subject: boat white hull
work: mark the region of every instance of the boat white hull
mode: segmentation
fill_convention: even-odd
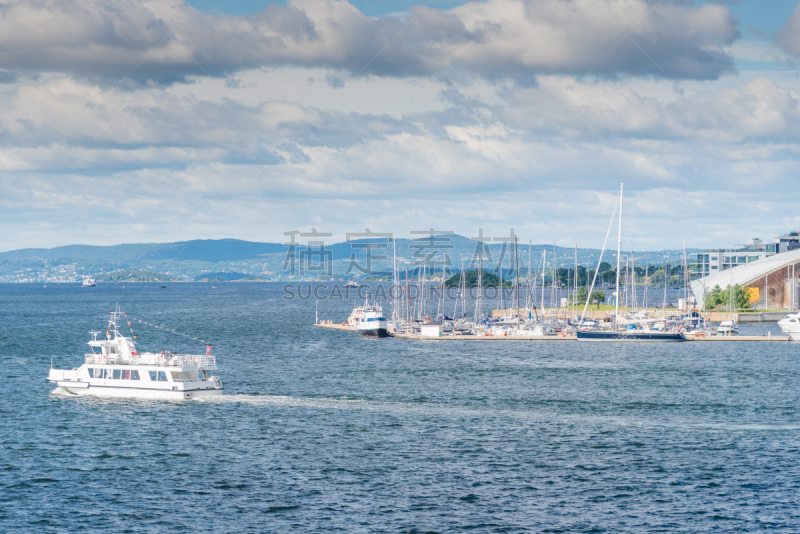
[[[129,398],[148,399],[171,400],[185,400],[200,396],[222,395],[224,390],[222,388],[218,389],[208,389],[186,390],[182,391],[174,390],[106,386],[90,386],[85,383],[79,383],[73,382],[61,381],[56,383],[61,390],[66,394],[82,396],[94,396],[104,398]]]

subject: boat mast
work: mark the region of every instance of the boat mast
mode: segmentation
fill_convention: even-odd
[[[480,242],[479,268],[478,277],[478,291],[476,303],[476,316],[475,323],[479,325],[482,309],[482,281],[483,259],[483,244],[484,243]]]
[[[501,259],[500,272],[500,309],[503,310],[503,315],[505,315],[504,299],[503,288],[504,288],[503,279],[504,255]]]
[[[666,321],[666,312],[667,290],[667,271],[668,265],[666,262],[664,265],[664,293],[662,305],[662,314]]]
[[[688,312],[689,307],[688,302],[688,275],[687,277],[688,263],[686,253],[686,242],[684,238],[683,243],[683,268],[682,266],[683,276],[684,296],[686,304],[686,311]],[[731,267],[733,265],[731,261]]]
[[[574,317],[577,321],[577,295],[579,282],[577,269],[578,265],[578,253],[577,242],[575,245],[575,270],[573,299],[575,302],[574,313]]]
[[[631,296],[632,310],[638,311],[638,300],[636,292],[637,288],[637,282],[635,268],[635,259],[631,256],[631,282],[632,290]],[[632,250],[630,254],[633,254]]]
[[[393,271],[392,275],[393,279],[392,290],[393,288],[392,301],[393,305],[392,316],[393,320],[397,322],[398,319],[397,287],[398,283],[397,276],[396,245],[396,241],[393,233],[392,237],[393,247]]]
[[[556,299],[556,286],[558,263],[556,249],[556,245],[554,241],[554,246],[553,259],[554,263],[551,287],[551,304],[556,310],[556,317],[557,319],[558,307],[558,303]]]
[[[733,266],[733,253],[732,248],[730,252],[731,256],[730,269],[729,292],[729,304],[730,320],[733,325],[733,272],[732,274]],[[687,307],[688,310],[688,304]]]
[[[532,240],[529,239],[529,261],[528,270],[526,274],[526,280],[528,287],[528,297],[526,300],[526,307],[528,307],[529,315],[528,319],[530,320],[531,316],[531,312],[530,308],[534,305],[531,292],[532,291],[531,284],[531,277],[532,255]],[[535,283],[535,277],[534,279],[534,285]],[[529,301],[530,305],[527,305]]]
[[[516,295],[516,312],[518,320],[517,322],[518,328],[520,321],[519,296],[519,265],[518,252],[517,237],[514,233],[515,259],[515,273],[516,281],[515,279]]]
[[[567,283],[566,287],[567,291],[567,297],[568,301],[567,306],[565,310],[565,314],[564,318],[567,320],[571,306],[569,300],[572,286],[571,269],[571,260],[569,255],[564,254],[567,259]]]
[[[412,315],[410,299],[409,290],[409,279],[407,265],[406,263],[405,275],[406,273],[406,303],[407,321],[410,325],[412,321]]]
[[[541,303],[541,310],[544,318],[545,311],[544,306],[544,297],[545,283],[546,261],[546,249],[543,248],[542,271],[542,280]]]
[[[620,186],[619,212],[618,235],[617,265],[616,276],[616,287],[617,297],[615,300],[615,320],[614,325],[616,330],[618,327],[619,297],[620,293],[619,288],[619,271],[620,267],[621,245],[622,212],[623,192],[624,181]]]

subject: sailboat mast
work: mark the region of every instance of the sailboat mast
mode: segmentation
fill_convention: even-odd
[[[578,272],[577,267],[578,269],[578,259],[577,242],[575,245],[575,272],[573,300],[575,301],[574,313],[574,317],[577,321],[577,295],[579,283]]]
[[[546,249],[543,248],[542,279],[541,310],[544,317],[544,296],[545,282],[546,260]]]
[[[519,266],[518,251],[517,238],[514,233],[515,257],[515,274],[516,278],[515,282],[516,294],[516,312],[518,319],[517,325],[519,325],[520,314],[519,305]]]
[[[392,290],[393,288],[392,303],[393,301],[392,312],[393,320],[397,321],[398,317],[397,289],[398,282],[397,277],[397,270],[396,247],[396,241],[393,234],[392,238],[393,246],[393,271],[392,275],[393,279]]]
[[[551,286],[551,306],[553,306],[557,309],[558,308],[556,298],[556,286],[558,263],[556,249],[556,245],[554,241],[554,245],[553,260],[554,262],[552,279]]]
[[[666,312],[667,290],[667,271],[668,265],[669,264],[665,263],[664,268],[664,291],[662,307],[662,315],[666,318]]]
[[[504,289],[503,276],[504,258],[503,256],[500,268],[500,309],[503,310],[503,314],[505,314],[504,299],[504,294],[503,287]]]
[[[618,229],[618,241],[617,258],[616,281],[616,288],[617,296],[615,300],[615,330],[618,326],[619,300],[620,295],[619,284],[620,259],[621,253],[621,239],[622,217],[623,188],[624,182],[620,186],[620,197],[619,208],[620,206]]]
[[[631,261],[631,265],[632,287],[632,299],[633,309],[638,310],[637,282],[635,267],[635,260],[632,256]]]

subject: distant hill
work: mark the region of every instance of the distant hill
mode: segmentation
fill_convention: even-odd
[[[208,272],[197,276],[193,279],[196,281],[233,281],[246,279],[251,276],[245,273],[233,272]]]
[[[395,251],[400,264],[401,276],[407,270],[416,276],[416,268],[427,261],[436,263],[435,268],[427,267],[427,274],[440,275],[444,258],[449,258],[448,275],[461,269],[476,269],[479,245],[468,237],[453,235],[431,237],[423,235],[415,240],[404,238],[392,243],[386,238],[355,239],[350,242],[326,243],[323,249],[309,250],[304,238],[297,238],[296,257],[318,264],[321,258],[330,261],[331,273],[324,269],[289,273],[286,261],[288,248],[281,243],[254,242],[235,239],[197,240],[168,243],[126,244],[107,246],[73,245],[44,249],[23,249],[0,253],[0,282],[75,281],[89,275],[108,280],[155,277],[155,272],[167,279],[202,280],[282,280],[384,277],[391,272],[391,259]],[[532,271],[539,271],[543,255],[547,255],[547,269],[552,270],[554,254],[559,268],[575,263],[575,248],[519,243],[519,266],[524,272],[530,262]],[[501,259],[506,270],[513,268],[512,245],[503,252],[503,242],[491,240],[484,244],[484,267],[491,271]],[[675,266],[679,264],[680,250],[635,253],[637,264],[659,265],[667,262]],[[587,266],[596,264],[600,251],[596,249],[577,249],[578,263]],[[607,250],[604,259],[613,263],[614,253]]]
[[[170,243],[128,244],[109,246],[74,245],[43,249],[23,249],[0,253],[0,260],[9,259],[33,259],[56,260],[72,259],[116,261],[145,260],[196,260],[209,262],[234,261],[253,258],[266,254],[285,252],[286,248],[282,244],[253,242],[234,239],[222,239],[218,240],[198,240]]]

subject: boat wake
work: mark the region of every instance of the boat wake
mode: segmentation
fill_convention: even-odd
[[[57,387],[51,391],[50,392],[51,395],[60,396],[64,396],[71,397],[76,396],[75,394],[71,393],[65,389],[61,387]]]
[[[275,395],[259,395],[235,394],[233,395],[207,396],[200,396],[193,399],[196,402],[207,403],[240,403],[258,405],[268,405],[272,404],[281,405],[319,407],[370,407],[385,406],[387,403],[370,401],[360,399],[336,398],[299,397]]]

